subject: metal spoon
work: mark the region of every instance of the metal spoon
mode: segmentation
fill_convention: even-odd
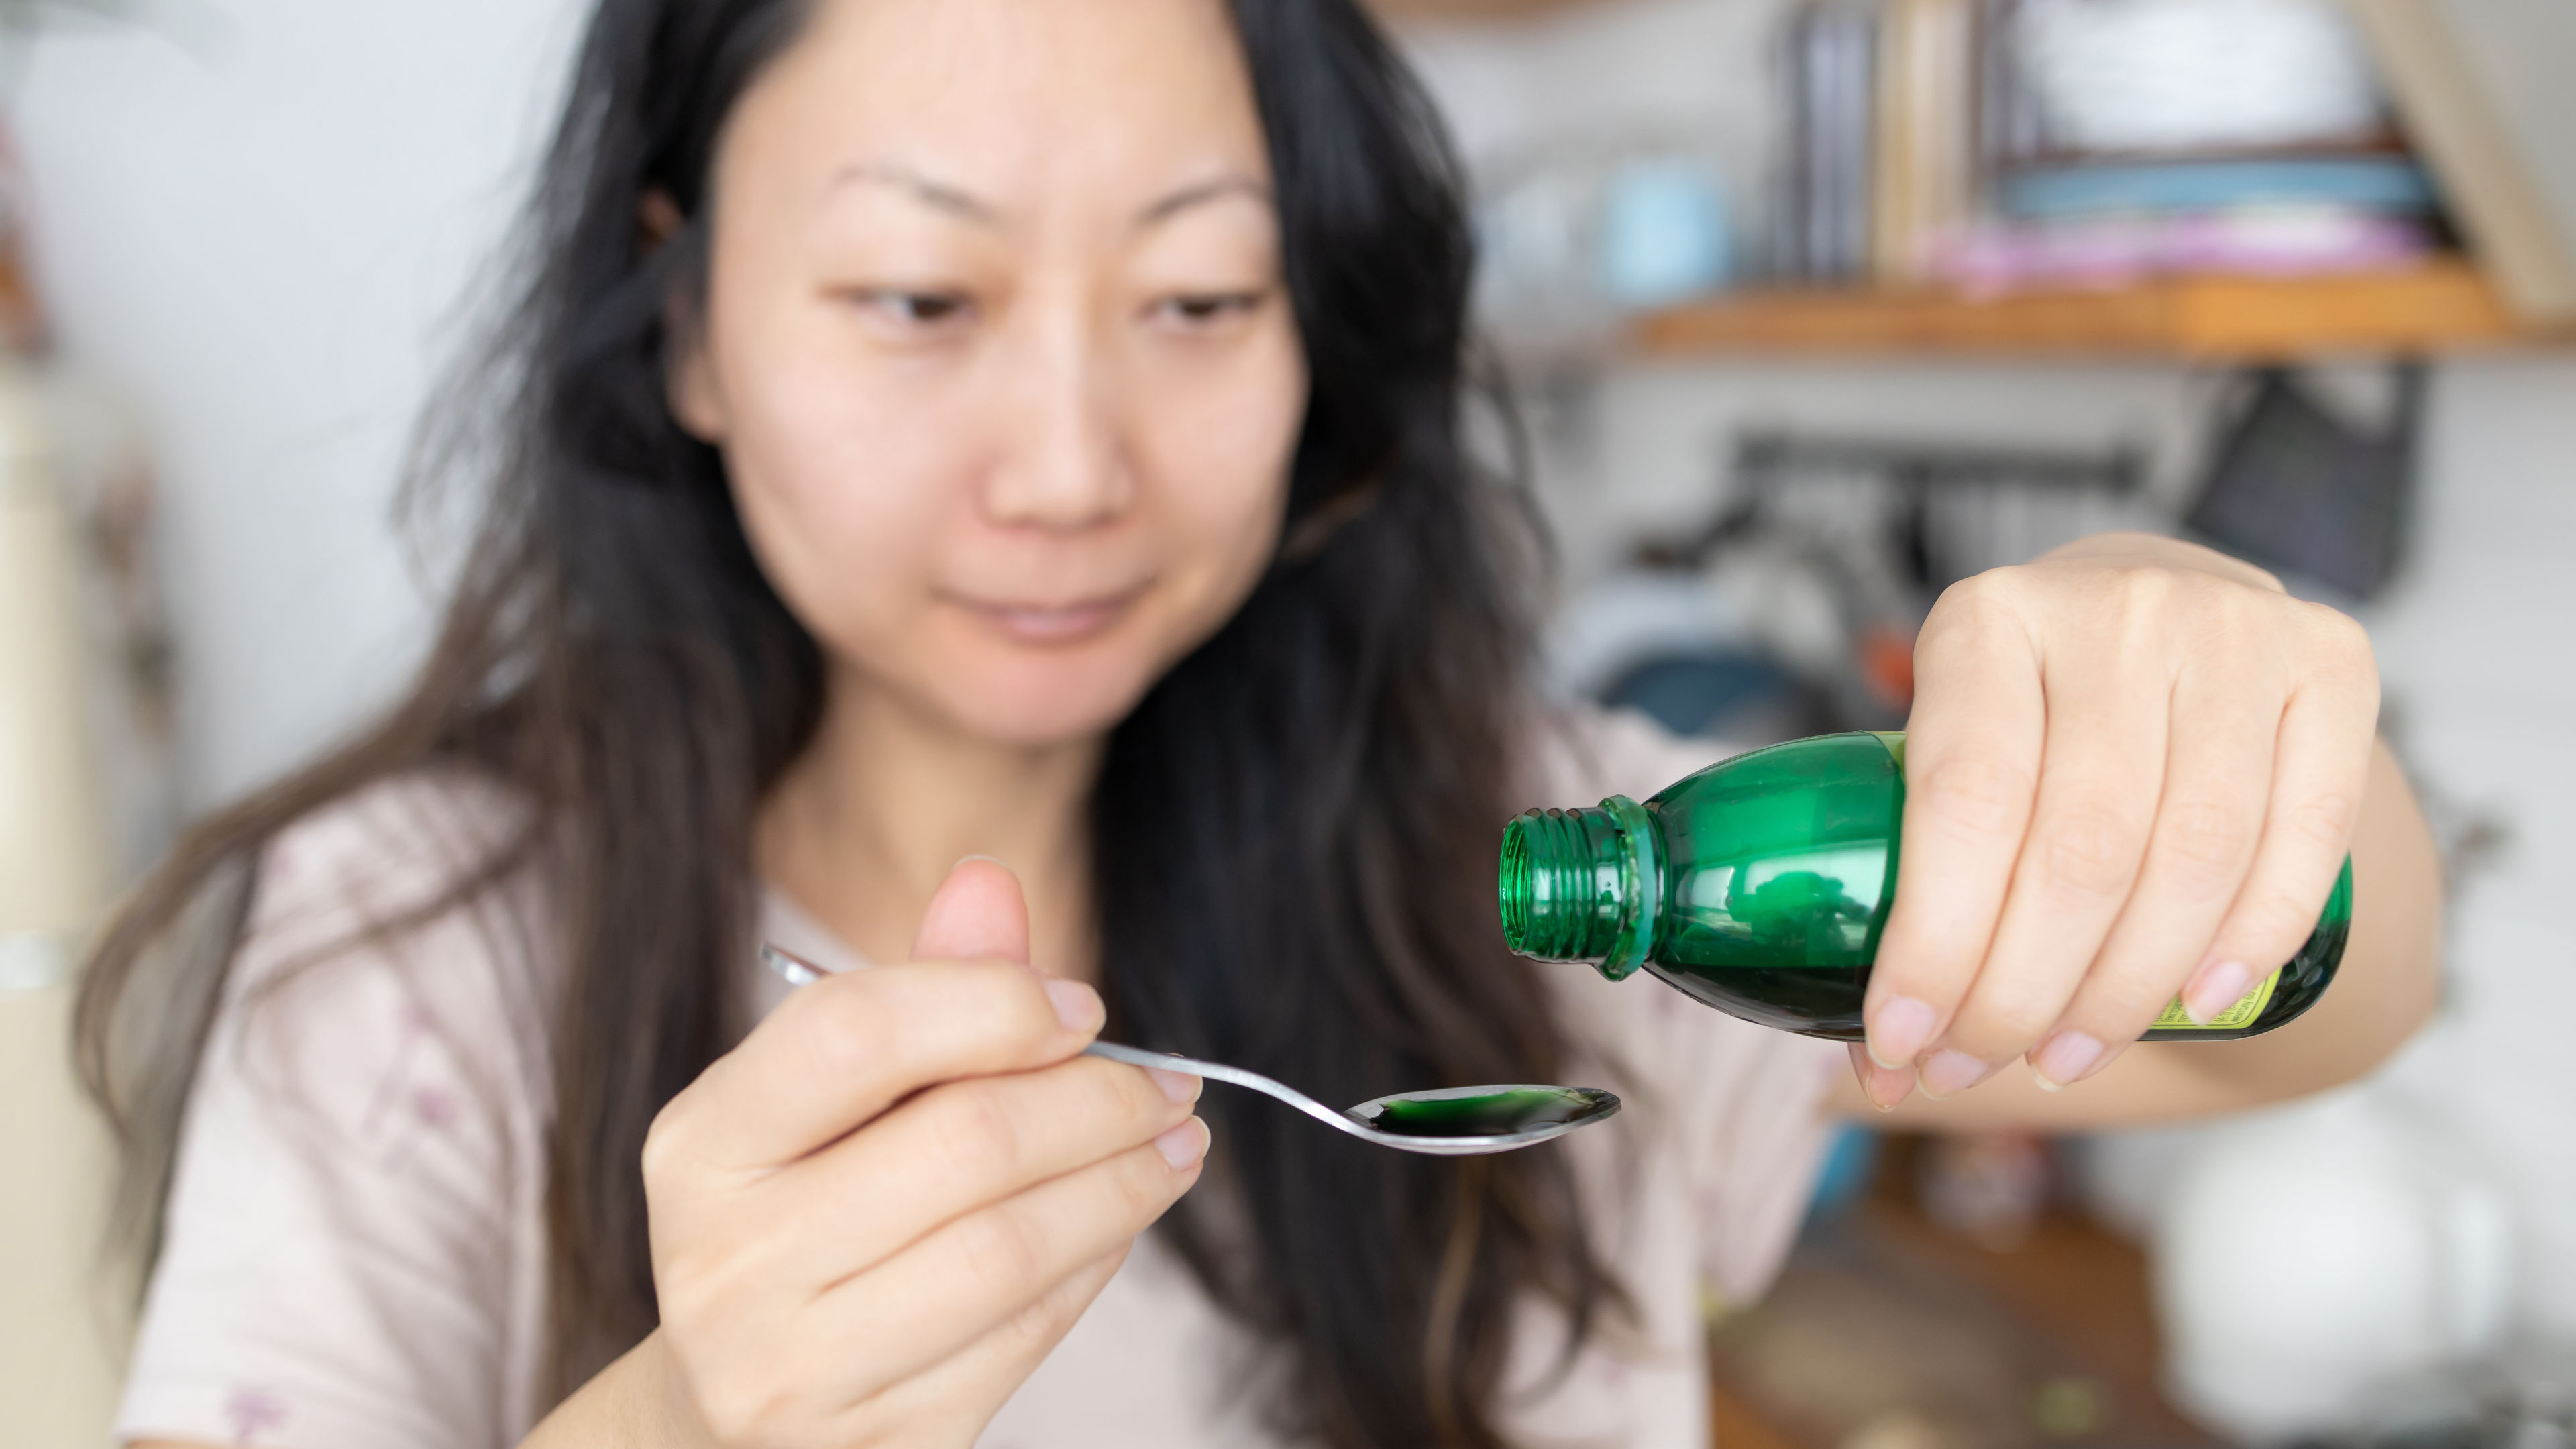
[[[1616,1114],[1622,1105],[1615,1095],[1604,1090],[1541,1085],[1479,1086],[1390,1095],[1338,1111],[1265,1076],[1241,1068],[1095,1040],[1083,1054],[1230,1083],[1265,1093],[1328,1125],[1381,1146],[1432,1155],[1472,1155],[1513,1150],[1553,1138]],[[761,949],[762,961],[792,985],[802,986],[832,973],[766,943]]]

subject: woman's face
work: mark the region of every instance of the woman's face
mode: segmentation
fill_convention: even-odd
[[[835,662],[837,685],[875,689],[973,736],[1027,745],[1063,742],[1105,730],[1239,606],[1266,566],[1281,522],[1289,461],[1306,403],[1306,368],[1283,283],[1264,141],[1237,39],[1219,0],[822,0],[801,39],[747,92],[727,125],[712,187],[713,240],[704,313],[672,371],[672,403],[684,427],[723,448],[740,514],[765,573]]]

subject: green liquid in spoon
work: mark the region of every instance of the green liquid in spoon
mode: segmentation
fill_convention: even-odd
[[[1392,1134],[1431,1138],[1460,1138],[1506,1136],[1543,1126],[1576,1124],[1618,1110],[1617,1097],[1595,1089],[1516,1087],[1498,1091],[1457,1094],[1441,1092],[1378,1099],[1353,1113],[1374,1129]]]

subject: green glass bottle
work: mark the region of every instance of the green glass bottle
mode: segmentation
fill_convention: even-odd
[[[1860,732],[1798,740],[1734,757],[1685,778],[1642,803],[1615,795],[1594,809],[1526,811],[1505,829],[1500,868],[1500,905],[1506,940],[1513,951],[1542,960],[1590,963],[1615,982],[1641,968],[1704,1004],[1768,1027],[1834,1040],[1860,1041],[1865,988],[1894,893],[1905,792],[1902,733]],[[2351,873],[2348,858],[2314,933],[2293,958],[2206,1026],[2194,1023],[2175,1001],[2144,1036],[2148,1040],[2222,1040],[2268,1032],[2307,1011],[2332,981],[2350,931]]]

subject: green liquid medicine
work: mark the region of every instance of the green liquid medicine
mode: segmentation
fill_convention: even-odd
[[[1615,795],[1594,809],[1526,811],[1506,827],[1498,889],[1505,939],[1512,950],[1540,960],[1589,963],[1613,982],[1641,969],[1706,1005],[1767,1027],[1838,1041],[1861,1041],[1863,996],[1896,886],[1905,789],[1902,733],[1858,732],[1792,741],[1723,761],[1677,782],[1642,803]],[[2334,979],[2350,930],[2351,871],[2348,857],[2315,931],[2294,957],[2206,1027],[2192,1022],[2177,1001],[2169,1005],[2144,1040],[2228,1040],[2267,1032],[2305,1013]]]
[[[1600,1090],[1533,1086],[1490,1091],[1455,1089],[1381,1099],[1353,1111],[1367,1125],[1387,1133],[1426,1138],[1466,1138],[1507,1136],[1545,1125],[1575,1124],[1618,1111],[1618,1098]]]

